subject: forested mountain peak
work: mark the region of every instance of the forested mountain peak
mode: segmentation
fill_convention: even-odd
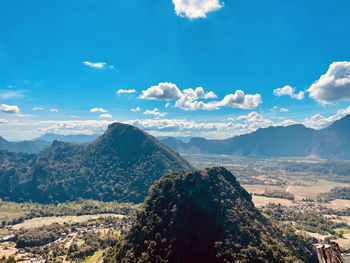
[[[179,155],[165,146],[152,136],[133,126],[119,123],[111,124],[107,131],[91,144],[87,146],[71,143],[53,141],[52,145],[37,155],[34,162],[25,162],[26,158],[15,154],[10,155],[0,152],[6,160],[10,160],[0,172],[0,198],[8,198],[12,200],[30,200],[42,202],[74,200],[80,198],[88,198],[107,201],[113,200],[135,202],[142,202],[147,194],[149,187],[157,180],[165,174],[172,171],[191,170],[192,166]],[[16,169],[25,166],[26,169]]]
[[[231,173],[224,168],[216,168],[197,170],[187,173],[172,173],[163,177],[151,187],[149,194],[137,216],[131,230],[118,245],[111,249],[104,262],[165,262],[172,263],[199,262],[203,263],[228,262],[298,262],[298,259],[307,262],[318,262],[310,244],[298,237],[288,238],[254,207],[250,196],[239,184]]]

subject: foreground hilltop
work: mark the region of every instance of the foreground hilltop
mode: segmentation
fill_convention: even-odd
[[[104,262],[155,262],[181,263],[190,262],[196,263],[235,262],[282,262],[317,262],[317,258],[310,244],[294,234],[283,233],[255,208],[250,195],[242,188],[231,173],[224,168],[211,168],[201,171],[193,171],[186,174],[180,173],[173,173],[163,177],[153,185],[148,196],[139,212],[132,228],[122,241],[109,251]]]
[[[107,201],[112,200],[134,202],[142,202],[147,194],[149,187],[164,174],[173,171],[192,170],[191,165],[176,153],[165,146],[152,136],[134,126],[118,123],[114,123],[109,126],[107,131],[96,140],[88,146],[54,141],[51,146],[37,155],[19,154],[4,152],[0,152],[0,198],[5,198],[16,201],[29,200],[41,202],[73,200],[79,198],[89,198]]]

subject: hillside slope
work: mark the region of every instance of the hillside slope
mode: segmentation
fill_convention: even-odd
[[[224,168],[211,168],[201,171],[193,171],[186,174],[174,173],[164,176],[153,185],[130,231],[121,242],[111,249],[105,259],[106,263],[117,262],[165,262],[172,263],[199,262],[203,263],[228,262],[282,262],[318,262],[310,243],[305,242],[301,237],[291,237],[285,235],[255,208],[250,196],[239,184],[231,173]]]
[[[6,198],[17,201],[26,200],[41,202],[73,200],[79,198],[89,198],[107,201],[111,200],[135,202],[142,202],[147,194],[149,187],[164,174],[173,171],[191,170],[191,165],[177,154],[162,144],[152,136],[135,127],[119,123],[115,123],[110,125],[107,131],[94,142],[87,146],[77,144],[54,141],[51,146],[37,155],[29,155],[0,152],[0,157],[7,160],[0,171],[0,198]]]
[[[343,118],[334,122],[333,124],[326,128],[321,130],[316,133],[313,139],[313,143],[312,154],[323,157],[331,159],[350,159],[350,115],[348,115]]]

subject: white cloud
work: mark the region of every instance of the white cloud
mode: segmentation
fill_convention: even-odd
[[[187,89],[183,90],[180,94],[181,94],[178,100],[176,101],[175,106],[176,107],[186,110],[199,110],[197,109],[206,110],[211,110],[218,109],[217,103],[216,102],[212,102],[206,103],[202,101],[198,101],[198,99],[202,99],[200,98],[207,99],[215,98],[217,97],[214,92],[211,91],[207,93],[205,93],[203,88],[198,86],[195,90],[191,89]]]
[[[112,118],[112,115],[110,114],[103,114],[99,115],[99,118]]]
[[[10,105],[4,104],[0,104],[0,112],[11,114],[18,114],[20,111],[19,107],[16,105]]]
[[[54,108],[52,108],[51,107],[50,112],[58,112],[58,109]]]
[[[259,106],[262,102],[261,95],[259,94],[253,94],[255,95],[250,94],[246,94],[241,90],[237,90],[234,94],[230,94],[225,96],[223,100],[218,103],[217,106],[227,106],[235,108],[248,109],[253,109]]]
[[[37,128],[38,133],[55,133],[64,135],[75,134],[90,134],[103,133],[107,128],[107,126],[113,121],[101,120],[70,120],[66,121],[41,121],[37,123],[33,124],[27,124],[33,130],[33,125]]]
[[[220,0],[172,0],[172,1],[174,5],[176,14],[180,16],[186,17],[191,19],[200,18],[204,18],[206,17],[208,13],[221,9],[224,5]]]
[[[280,112],[288,112],[290,111],[286,108],[282,108],[284,107],[280,108]]]
[[[142,110],[141,109],[140,107],[138,107],[130,109],[130,111],[134,112],[138,112]]]
[[[285,95],[289,96],[298,100],[302,100],[304,97],[304,92],[302,91],[298,92],[300,93],[295,93],[295,88],[292,87],[288,85],[285,86],[281,88],[278,88],[273,90],[273,94],[276,96],[285,96]]]
[[[129,94],[136,93],[136,90],[134,89],[120,89],[115,93],[118,95],[125,94]]]
[[[21,91],[16,91],[10,90],[8,91],[4,91],[0,92],[0,98],[5,100],[5,99],[22,98],[23,96],[23,92]]]
[[[41,111],[45,109],[42,107],[33,107],[32,110],[35,111]]]
[[[96,107],[91,109],[90,108],[90,112],[97,112],[104,113],[108,112],[108,111],[102,108],[98,108]]]
[[[152,109],[154,110],[147,110],[142,114],[149,115],[155,115],[153,116],[160,118],[158,117],[163,117],[168,113],[163,113],[158,111],[160,110],[157,108]]]
[[[274,122],[270,119],[266,119],[256,112],[252,112],[247,115],[238,116],[236,122],[234,118],[229,118],[225,121],[211,122],[199,122],[182,119],[154,119],[132,120],[126,121],[124,122],[136,126],[149,132],[155,136],[202,136],[208,138],[226,138],[255,131],[260,128],[265,128],[271,126],[280,126],[278,125],[286,126],[297,123],[291,120],[285,120],[281,122]]]
[[[212,91],[210,91],[208,92],[204,95],[205,100],[206,99],[213,99],[217,98],[217,95]]]
[[[332,115],[329,117],[328,118],[323,116],[319,114],[313,115],[313,116],[309,118],[305,118],[303,124],[308,127],[316,129],[320,129],[328,126],[334,122],[335,121],[340,119],[349,114],[350,114],[350,106],[344,109],[339,109],[336,114]]]
[[[342,62],[334,62],[330,65],[328,70],[325,74],[320,77],[320,79],[313,83],[307,91],[310,93],[310,97],[320,102],[325,104],[334,102],[340,100],[350,100],[350,61],[344,61]]]
[[[167,82],[162,82],[155,86],[152,86],[146,90],[142,90],[142,95],[140,95],[140,98],[144,99],[161,100],[176,100],[180,98],[182,94],[181,92],[175,84]]]
[[[85,61],[82,63],[90,67],[94,68],[103,69],[107,64],[108,63],[102,62],[93,62]]]
[[[8,123],[8,120],[4,119],[0,119],[0,124],[3,124]]]
[[[253,111],[248,114],[215,121],[214,122],[208,121],[198,122],[193,120],[179,119],[173,119],[155,118],[126,120],[121,122],[136,126],[146,131],[155,136],[189,136],[193,137],[198,136],[209,138],[218,139],[227,138],[255,131],[260,128],[264,128],[270,126],[277,126],[281,125],[285,126],[297,123],[291,120],[275,121],[264,117],[260,114]],[[30,139],[44,133],[55,133],[67,135],[70,134],[87,134],[102,133],[106,130],[108,125],[115,121],[112,119],[101,119],[99,120],[73,120],[51,121],[27,122],[25,120],[18,122],[14,120],[0,126],[0,133],[5,136],[14,140],[19,139]]]
[[[168,108],[172,105],[170,103],[166,103],[165,106],[165,108]]]
[[[233,94],[226,95],[222,101],[218,101],[204,102],[198,99],[210,99],[217,98],[217,96],[214,92],[210,91],[206,93],[202,87],[198,87],[195,89],[184,89],[182,92],[175,84],[166,82],[164,83],[160,83],[156,86],[153,86],[147,90],[143,90],[140,98],[144,99],[163,100],[176,100],[175,105],[173,106],[186,110],[214,110],[218,109],[222,106],[237,108],[248,109],[253,109],[259,106],[262,102],[260,94],[250,95],[252,94],[244,94],[244,91],[238,90]],[[171,106],[167,102],[166,107]]]

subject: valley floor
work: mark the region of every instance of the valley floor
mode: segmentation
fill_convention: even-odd
[[[230,170],[245,189],[251,194],[254,204],[269,218],[279,224],[281,228],[292,227],[297,234],[314,237],[316,242],[336,241],[340,246],[343,252],[350,252],[350,199],[346,194],[350,187],[350,162],[330,162],[322,160],[290,158],[268,159],[249,159],[210,155],[193,155],[185,156],[195,167],[200,168],[216,166],[223,166]],[[127,232],[131,225],[133,216],[138,207],[137,205],[87,200],[54,204],[17,203],[0,201],[0,253],[0,257],[14,255],[23,262],[74,262],[97,263],[102,262],[104,253],[109,246],[115,243],[119,235]],[[340,188],[341,192],[333,191]]]

